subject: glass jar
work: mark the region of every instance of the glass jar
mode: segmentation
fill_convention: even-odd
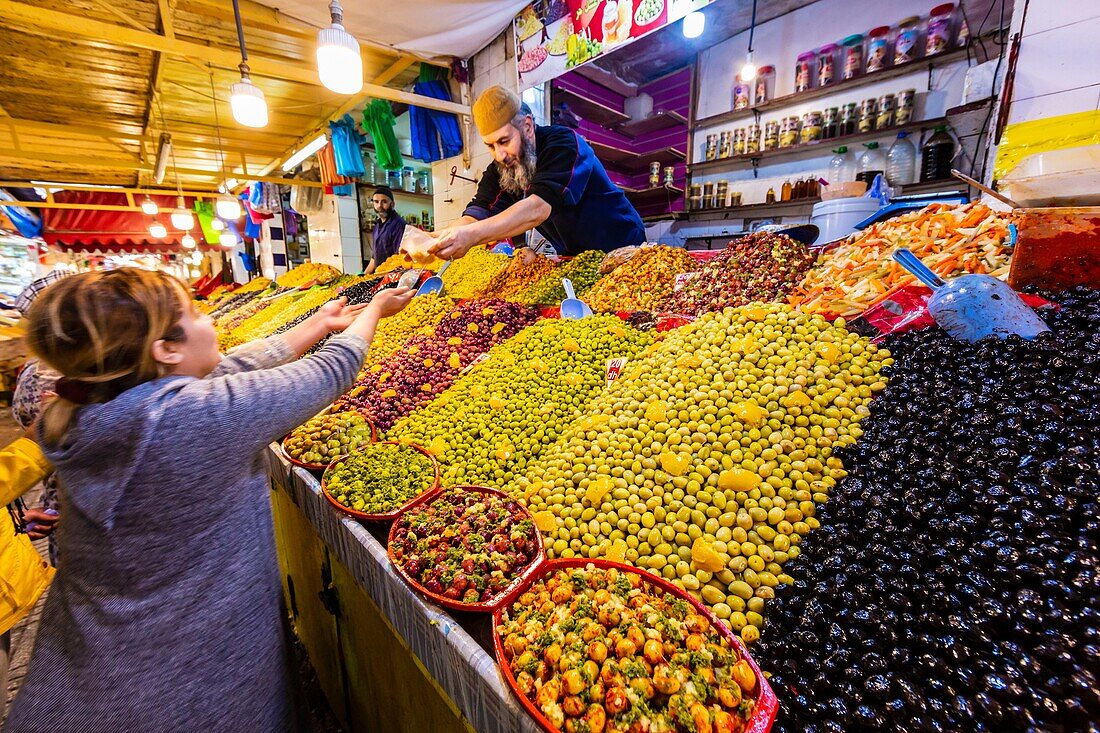
[[[828,139],[836,137],[839,133],[839,125],[840,115],[839,108],[835,107],[825,108],[823,115],[822,134],[822,139]]]
[[[709,134],[706,136],[705,157],[705,161],[712,161],[716,159],[718,150],[719,136],[718,134]]]
[[[423,194],[431,194],[431,172],[427,170],[420,170],[417,175],[417,192]]]
[[[800,119],[796,116],[788,116],[783,119],[780,126],[779,141],[779,148],[781,149],[793,146],[798,142],[800,130]]]
[[[858,123],[858,131],[861,133],[866,133],[874,130],[877,119],[877,100],[873,98],[862,101],[860,105]]]
[[[779,148],[780,120],[773,120],[766,123],[764,128],[763,151],[769,151]]]
[[[928,21],[925,48],[925,56],[931,56],[949,50],[951,46],[953,28],[954,8],[954,3],[946,3],[932,8]]]
[[[751,88],[749,83],[742,80],[739,74],[735,77],[734,92],[734,99],[733,110],[741,110],[749,108],[751,103],[750,98],[751,92]]]
[[[781,188],[780,201],[785,202],[792,200],[793,187],[789,178],[783,184]]]
[[[877,100],[877,112],[875,129],[882,130],[894,126],[895,122],[896,99],[894,94],[884,94]]]
[[[714,208],[721,209],[726,208],[728,204],[727,203],[729,183],[728,180],[718,180],[715,187],[715,195]]]
[[[708,209],[713,208],[714,204],[715,182],[704,182],[702,192],[702,209]]]
[[[759,124],[752,124],[746,129],[745,154],[754,154],[759,153],[761,140],[761,130]]]
[[[767,204],[774,204],[776,201],[776,197],[775,192],[773,187],[770,187],[766,193],[765,202]]]
[[[821,111],[810,111],[803,115],[802,120],[800,138],[802,144],[812,143],[820,141],[823,136],[823,116]]]
[[[858,128],[859,112],[857,103],[845,103],[841,109],[838,131],[838,136],[854,135]]]
[[[732,138],[732,131],[727,130],[720,133],[719,151],[718,156],[720,158],[727,158],[731,157],[733,151]]]
[[[754,104],[758,106],[767,103],[773,99],[774,92],[775,66],[768,65],[758,68],[755,85]]]
[[[733,132],[733,151],[734,155],[744,155],[746,151],[746,128],[736,128]]]
[[[842,79],[847,80],[853,79],[857,77],[863,72],[864,65],[863,34],[854,34],[842,40],[844,63],[843,68]]]
[[[809,90],[812,86],[814,58],[814,54],[810,52],[806,52],[801,54],[797,57],[796,68],[795,93],[800,93]]]
[[[894,46],[894,65],[908,63],[919,59],[921,26],[921,19],[917,16],[911,16],[901,21],[898,26]]]
[[[898,93],[896,97],[896,106],[895,121],[897,125],[905,125],[912,121],[914,112],[915,98],[915,89],[908,89]]]
[[[873,29],[868,33],[866,71],[870,73],[886,68],[890,60],[889,26],[881,26]]]
[[[691,183],[689,190],[688,208],[691,210],[702,210],[702,199],[703,197],[702,184],[698,183]]]
[[[661,165],[660,161],[655,161],[650,163],[649,182],[649,188],[658,188],[661,183]]]
[[[836,61],[839,48],[836,44],[828,44],[817,51],[817,68],[818,86],[823,87],[831,85],[836,79]]]
[[[664,177],[663,181],[665,186],[671,187],[675,185],[675,166],[666,166],[664,169]]]
[[[393,170],[391,171],[387,171],[387,184],[391,189],[398,190],[402,189],[402,170]]]

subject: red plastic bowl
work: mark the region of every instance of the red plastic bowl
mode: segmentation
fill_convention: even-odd
[[[438,462],[432,454],[421,446],[410,443],[401,443],[394,441],[381,441],[371,445],[405,445],[424,454],[431,460],[435,473],[434,480],[431,486],[423,492],[391,512],[374,514],[362,512],[343,505],[330,495],[328,490],[327,479],[329,473],[334,467],[350,458],[354,453],[340,458],[335,461],[326,469],[321,482],[322,494],[337,509],[349,515],[365,521],[386,522],[392,521],[405,509],[440,486],[440,471]]]
[[[299,461],[292,457],[286,448],[285,443],[290,436],[289,434],[280,441],[280,447],[287,460],[294,465],[314,471],[324,471],[338,459],[326,464],[312,464]],[[341,412],[351,411],[356,412],[366,420],[371,429],[371,443],[377,442],[377,429],[372,419],[366,413],[361,410],[354,409],[352,410],[345,410]],[[329,414],[327,410],[321,414]]]
[[[399,520],[405,514],[431,502],[453,489],[457,489],[495,495],[511,501],[519,502],[504,492],[493,488],[469,485],[438,488],[421,495],[402,508],[390,529],[387,545],[387,552],[391,564],[399,576],[416,591],[431,599],[439,605],[455,610],[472,612],[493,613],[514,600],[528,581],[546,562],[542,533],[536,529],[535,540],[538,552],[535,560],[528,564],[496,598],[475,603],[465,603],[428,590],[417,580],[410,575],[394,558],[391,548]],[[533,519],[525,507],[519,505],[528,519]]]
[[[742,657],[748,661],[756,676],[758,684],[754,710],[745,729],[745,733],[767,733],[771,728],[778,712],[778,700],[761,671],[738,636],[699,601],[666,580],[626,564],[600,559],[573,558],[548,561],[540,566],[538,573],[533,573],[526,584],[516,592],[516,597],[537,581],[560,569],[584,567],[590,564],[598,568],[615,568],[623,572],[638,575],[645,582],[692,604],[698,612],[704,615],[716,630],[723,635]],[[546,733],[562,733],[560,729],[553,725],[524,694],[520,692],[507,660],[498,629],[506,606],[502,605],[493,615],[493,641],[497,662],[506,683],[521,704]]]

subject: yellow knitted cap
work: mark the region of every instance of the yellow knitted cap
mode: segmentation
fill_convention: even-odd
[[[484,136],[492,133],[509,123],[520,112],[521,102],[517,95],[501,86],[497,85],[489,88],[483,92],[473,105],[472,110],[475,123],[480,135]]]

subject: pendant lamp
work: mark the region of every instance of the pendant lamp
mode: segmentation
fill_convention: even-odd
[[[186,208],[183,196],[177,197],[177,208],[171,213],[171,224],[176,228],[185,231],[191,230],[195,224],[194,216],[190,210]]]
[[[153,201],[147,194],[141,204],[141,209],[144,214],[151,216],[156,216],[159,212],[159,208],[155,201]]]
[[[223,220],[219,218],[214,218],[211,223],[211,229],[215,231],[223,231],[225,228],[225,224]]]
[[[260,128],[265,127],[268,123],[268,109],[263,91],[253,84],[250,77],[250,71],[247,61],[247,52],[245,44],[238,0],[233,0],[233,5],[240,49],[242,60],[238,67],[241,74],[241,80],[231,86],[230,104],[234,119],[240,124],[247,127]]]
[[[316,55],[320,80],[325,87],[340,94],[357,94],[363,88],[363,69],[359,42],[343,27],[343,12],[339,0],[331,0],[329,6],[331,25],[319,31]]]
[[[187,234],[182,237],[181,243],[185,249],[194,249],[197,245],[195,238],[191,234]]]
[[[757,1],[753,0],[752,7],[752,13],[749,32],[748,49],[745,63],[740,70],[740,77],[745,82],[750,82],[754,80],[757,74],[757,68],[753,59],[753,44],[756,19]]]
[[[150,236],[156,239],[164,239],[167,235],[167,228],[161,223],[154,220],[149,229]]]
[[[220,234],[219,243],[224,249],[231,249],[237,246],[239,241],[237,235],[230,231],[226,230]]]
[[[238,220],[242,214],[242,210],[241,205],[238,199],[228,194],[224,194],[218,197],[216,204],[216,211],[219,218],[226,220]]]

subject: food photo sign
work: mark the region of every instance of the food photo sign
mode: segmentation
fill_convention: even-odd
[[[712,0],[537,0],[520,12],[515,21],[516,54],[521,88],[528,88],[549,80],[664,26],[682,19],[688,13],[706,6]]]

